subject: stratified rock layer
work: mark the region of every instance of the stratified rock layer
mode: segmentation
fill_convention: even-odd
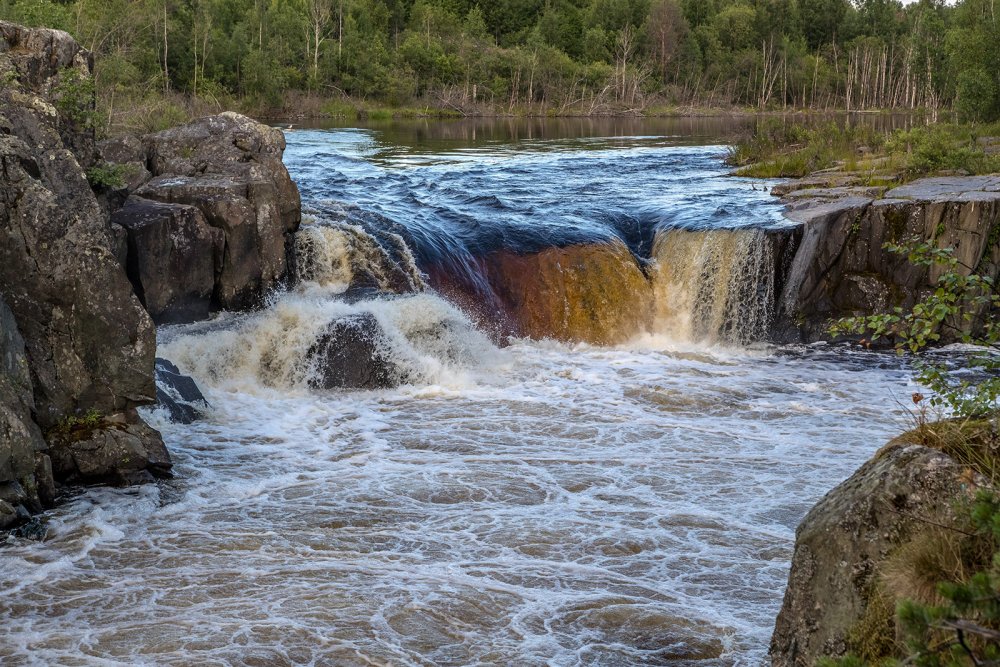
[[[879,197],[869,196],[878,192],[860,188],[792,191],[785,200],[789,205],[788,217],[803,224],[802,238],[779,301],[775,335],[779,340],[814,340],[826,338],[829,322],[835,318],[886,312],[897,306],[908,308],[936,283],[942,267],[913,265],[904,254],[887,249],[885,244],[901,244],[912,238],[933,242],[938,248],[952,248],[959,263],[995,279],[1000,275],[1000,176],[922,179],[892,190]]]

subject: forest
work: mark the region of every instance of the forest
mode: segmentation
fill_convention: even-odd
[[[956,113],[961,120],[988,121],[1000,118],[1000,31],[995,0],[922,0],[906,5],[896,0],[275,0],[0,0],[0,18],[25,24],[55,27],[68,31],[96,55],[95,82],[103,127],[171,125],[199,105],[207,111],[225,107],[271,116],[408,113],[592,115],[634,113],[657,114],[696,109],[794,110],[923,110],[936,118],[939,112]]]

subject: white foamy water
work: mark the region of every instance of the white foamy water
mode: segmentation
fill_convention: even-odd
[[[781,353],[689,348],[670,351],[650,340],[614,350],[524,342],[503,350],[487,349],[474,333],[465,348],[485,352],[482,359],[445,354],[418,384],[381,392],[314,392],[250,372],[278,321],[293,342],[290,313],[323,307],[296,294],[268,313],[219,332],[203,325],[174,332],[164,349],[201,380],[214,410],[208,420],[187,427],[158,421],[176,460],[177,480],[130,490],[94,489],[53,512],[45,543],[17,543],[0,551],[1,660],[4,664],[335,665],[621,665],[648,664],[760,665],[781,598],[795,526],[811,504],[870,455],[901,423],[891,395],[909,392],[908,377],[883,357],[808,350]],[[449,310],[423,294],[409,313]],[[385,303],[325,306],[376,311]],[[405,341],[409,317],[390,332]]]
[[[762,666],[786,580],[796,525],[815,502],[906,424],[896,399],[914,388],[894,357],[837,348],[737,349],[677,343],[653,335],[613,349],[522,341],[498,350],[456,309],[431,292],[348,303],[335,296],[358,277],[375,286],[423,284],[408,251],[377,252],[367,231],[334,217],[308,229],[301,252],[316,284],[284,296],[263,312],[162,330],[160,352],[198,379],[213,409],[206,419],[186,427],[149,413],[174,456],[176,479],[135,489],[90,489],[49,513],[47,540],[0,546],[0,662],[4,665],[657,665]],[[341,145],[318,133],[292,133],[286,158],[308,197],[338,193],[351,203],[379,197],[382,214],[425,224],[415,230],[486,228],[524,216],[523,228],[538,232],[539,221],[562,214],[566,230],[584,222],[606,228],[590,211],[643,200],[629,220],[694,217],[774,216],[773,204],[723,174],[713,149],[675,150],[662,141],[593,159],[593,152],[512,153],[492,162],[476,154],[456,165],[405,163],[390,174],[349,141]],[[408,381],[397,390],[311,391],[309,349],[331,319],[368,313],[385,331],[384,349]],[[693,246],[677,248],[689,261],[665,268],[660,285],[709,286],[711,276],[727,270],[725,284],[765,274],[741,244],[726,251],[735,264]],[[675,290],[662,296],[668,316],[692,314],[668,330],[692,340],[732,308],[723,299],[702,309]],[[495,184],[506,198],[467,198]],[[434,191],[447,205],[420,204]],[[751,330],[768,313],[752,311]],[[639,199],[654,190],[664,203]],[[730,208],[716,210],[723,192]]]

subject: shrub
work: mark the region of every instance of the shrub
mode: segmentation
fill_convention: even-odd
[[[95,84],[89,76],[82,75],[77,69],[68,69],[63,72],[54,88],[55,105],[62,118],[78,129],[83,130],[93,129],[96,125],[95,96]]]
[[[123,187],[129,174],[130,170],[128,166],[119,164],[105,162],[94,166],[86,172],[86,177],[92,188],[97,189],[115,189]]]

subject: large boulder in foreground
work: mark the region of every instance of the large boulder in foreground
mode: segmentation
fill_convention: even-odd
[[[986,479],[940,450],[913,443],[913,437],[903,436],[885,447],[851,477],[825,496],[807,515],[798,528],[788,587],[771,642],[771,656],[774,667],[812,667],[820,657],[854,654],[875,664],[882,657],[898,657],[900,646],[895,620],[896,603],[906,598],[932,603],[936,585],[946,574],[929,565],[960,551],[955,542],[963,535],[948,527],[961,527],[963,508]]]
[[[227,112],[141,138],[116,139],[100,145],[104,159],[120,164],[133,176],[127,186],[135,191],[124,207],[115,213],[114,221],[126,230],[129,246],[127,261],[130,275],[140,295],[169,295],[176,290],[177,269],[198,267],[197,285],[185,285],[175,299],[147,299],[143,301],[156,322],[192,320],[211,309],[241,310],[260,306],[266,294],[289,279],[292,236],[302,219],[299,194],[282,161],[285,144],[283,132],[235,113]],[[151,207],[145,200],[178,207],[169,216],[164,208],[157,213],[159,230],[170,229],[171,249],[162,245],[163,232],[152,233],[149,227]],[[211,291],[206,293],[203,276],[206,257],[216,257]],[[196,207],[204,220],[193,221],[190,214],[179,207]],[[203,229],[206,224],[219,233],[215,236]]]

